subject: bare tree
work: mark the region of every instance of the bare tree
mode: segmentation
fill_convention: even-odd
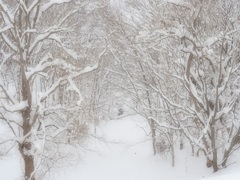
[[[24,178],[34,180],[39,167],[43,161],[43,157],[49,155],[48,150],[54,150],[53,141],[56,144],[70,143],[69,138],[60,140],[59,137],[73,136],[81,138],[84,130],[83,122],[79,122],[76,115],[81,109],[82,95],[76,84],[75,79],[83,75],[92,71],[98,67],[97,61],[91,64],[79,65],[79,56],[69,46],[67,37],[74,31],[74,22],[69,21],[84,5],[76,1],[71,4],[69,0],[55,1],[31,0],[20,0],[13,3],[10,1],[0,1],[0,21],[1,25],[0,30],[1,52],[1,73],[0,92],[1,96],[0,111],[0,118],[11,131],[13,135],[1,142],[1,146],[8,145],[9,150],[17,145],[24,162]],[[57,158],[58,151],[55,148],[56,152],[52,151],[52,158]],[[61,14],[55,12],[60,6],[64,9]],[[79,129],[75,129],[71,124],[77,121]],[[61,54],[56,53],[57,49],[61,49]]]
[[[239,49],[239,40],[238,36],[239,30],[239,14],[236,9],[239,5],[237,1],[181,1],[177,2],[171,1],[149,1],[145,9],[139,5],[131,6],[127,6],[133,11],[137,9],[141,12],[147,12],[151,9],[151,15],[145,17],[137,16],[142,13],[136,12],[136,17],[129,13],[118,21],[120,29],[117,33],[121,34],[117,39],[121,46],[112,51],[116,60],[118,59],[124,71],[122,75],[126,77],[132,85],[132,89],[127,89],[141,105],[140,113],[148,112],[144,115],[155,124],[152,129],[166,130],[164,132],[172,131],[168,137],[178,138],[182,147],[183,142],[182,138],[177,137],[183,133],[192,146],[193,152],[195,148],[199,151],[203,151],[207,159],[207,166],[213,167],[214,172],[218,171],[221,166],[225,167],[228,158],[233,151],[238,147],[239,127],[238,123],[239,117],[236,110],[239,108],[239,93],[238,89],[239,75],[239,63],[238,59]],[[173,144],[173,139],[168,143]],[[133,10],[131,7],[139,7]],[[152,139],[156,138],[155,134]]]
[[[153,65],[148,63],[155,75],[162,80],[157,86],[150,84],[153,90],[157,92],[162,98],[167,106],[169,117],[173,120],[175,128],[180,128],[190,142],[199,149],[203,150],[208,162],[206,166],[213,167],[214,172],[218,171],[221,165],[225,167],[228,158],[234,149],[238,147],[239,127],[236,123],[239,118],[236,113],[236,110],[239,106],[239,96],[238,87],[239,75],[238,46],[239,42],[238,33],[239,24],[238,19],[239,15],[234,7],[238,5],[237,1],[225,2],[211,1],[207,2],[197,1],[193,2],[184,1],[184,3],[167,3],[163,7],[169,10],[165,21],[168,26],[165,31],[159,33],[160,38],[158,38],[159,44],[154,49],[161,49],[161,57],[166,57],[161,62],[166,62],[166,66],[162,66],[152,59]],[[221,21],[213,21],[217,18],[216,15],[223,17]],[[214,13],[209,11],[210,6]],[[219,162],[220,156],[222,160]]]

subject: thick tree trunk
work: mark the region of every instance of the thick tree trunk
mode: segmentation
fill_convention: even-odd
[[[219,170],[218,167],[217,161],[216,161],[214,157],[214,160],[212,162],[213,167],[213,171],[216,172]],[[215,154],[216,154],[216,153],[215,152]]]
[[[22,145],[21,143],[19,146],[19,150],[22,156],[24,163],[25,175],[24,173],[25,180],[35,180],[34,171],[35,171],[34,166],[34,157],[30,154],[28,154],[27,150],[31,150],[32,146],[31,148],[31,142],[29,142],[26,140],[25,140]],[[29,130],[29,126],[28,128],[24,122],[25,127],[24,131],[24,135],[26,135],[30,132]]]
[[[27,180],[35,180],[34,171],[34,158],[31,156],[24,155],[26,156],[24,156],[25,168],[25,176]]]
[[[20,144],[19,146],[19,150],[24,162],[24,171],[25,169],[24,175],[24,179],[27,180],[35,180],[34,171],[35,171],[34,166],[34,160],[33,156],[25,154],[27,152],[23,152],[25,151],[24,149],[26,148],[24,144]]]
[[[32,124],[31,123],[31,112],[32,96],[29,82],[26,77],[25,73],[24,66],[21,67],[22,79],[22,100],[28,102],[28,107],[24,110],[22,111],[23,125],[23,137],[25,137],[25,139],[23,143],[21,144],[19,144],[19,150],[21,154],[24,161],[25,170],[24,174],[25,178],[25,180],[35,180],[34,173],[34,159],[33,155],[29,154],[27,151],[31,150],[31,141],[28,140],[31,135]]]

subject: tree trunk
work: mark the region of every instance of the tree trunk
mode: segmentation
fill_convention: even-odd
[[[24,157],[25,169],[25,176],[26,180],[35,180],[34,171],[34,160],[33,156],[24,155],[23,159]]]
[[[184,139],[184,135],[182,131],[179,132],[180,136],[180,150],[183,150],[184,146],[184,141],[183,143]]]
[[[25,154],[27,153],[23,151],[26,151],[26,145],[24,144],[19,144],[19,150],[24,162],[24,171],[25,169],[24,175],[24,179],[27,180],[35,180],[34,171],[35,171],[34,168],[34,160],[33,156]]]
[[[218,171],[218,156],[216,147],[216,143],[215,130],[214,126],[215,124],[213,119],[213,122],[211,126],[211,140],[212,138],[211,142],[213,158],[212,161],[213,171],[216,172]]]
[[[26,139],[25,140],[20,146],[19,149],[21,154],[24,161],[25,171],[25,175],[24,175],[26,180],[35,180],[34,173],[34,157],[30,154],[28,154],[27,150],[31,150],[31,142],[27,142],[29,141]],[[31,126],[30,128],[29,121],[28,119],[25,119],[23,125],[23,133],[25,137],[31,130]],[[28,107],[27,109],[29,109]],[[28,113],[28,110],[27,111]]]
[[[229,155],[228,151],[225,151],[224,154],[223,159],[224,159],[222,163],[222,167],[226,167],[227,162]]]
[[[150,121],[151,131],[152,136],[152,140],[153,152],[155,156],[157,151],[156,148],[156,129],[155,125],[156,127],[154,120],[151,119]]]
[[[172,143],[170,146],[171,150],[172,162],[172,167],[175,167],[175,154],[174,145]]]
[[[22,100],[28,102],[28,107],[24,110],[22,111],[23,125],[23,137],[25,137],[24,142],[20,144],[19,145],[19,150],[21,154],[24,161],[25,171],[25,175],[24,173],[25,180],[35,180],[34,173],[34,157],[26,151],[31,150],[31,141],[28,141],[29,137],[30,135],[31,137],[31,132],[32,126],[30,121],[31,119],[31,110],[32,96],[30,88],[29,82],[26,77],[25,73],[24,66],[21,67],[22,79]]]
[[[208,168],[212,167],[213,163],[212,162],[209,158],[210,157],[207,157],[207,161],[206,165]]]
[[[169,141],[170,145],[170,149],[172,158],[172,167],[175,167],[175,151],[174,146],[173,135],[173,131],[172,133],[171,129],[169,133],[168,131],[169,137],[170,143]]]
[[[150,95],[151,93],[149,92],[148,81],[146,77],[144,69],[142,64],[141,61],[138,60],[139,67],[140,67],[143,74],[144,84],[146,88],[146,92],[148,105],[150,110],[149,113],[150,117],[154,116],[153,115],[153,111],[151,110],[152,108],[151,96]],[[156,144],[156,126],[155,121],[151,118],[152,119],[148,119],[148,122],[150,126],[152,137],[153,154],[156,155],[157,151]]]
[[[216,159],[214,158],[213,162],[212,160],[213,169],[214,173],[218,171],[218,165]],[[216,153],[215,152],[215,154],[216,154]]]
[[[223,158],[222,167],[226,167],[227,162],[230,155],[232,151],[234,146],[238,143],[239,143],[240,127],[237,132],[233,138],[232,138],[230,146],[228,149],[229,150],[225,150]]]

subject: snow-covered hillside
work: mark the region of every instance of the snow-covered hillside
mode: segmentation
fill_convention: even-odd
[[[76,167],[72,167],[56,173],[53,180],[124,180],[159,180],[160,178],[166,180],[201,180],[203,179],[214,180],[220,177],[233,179],[235,176],[239,178],[240,174],[229,175],[225,175],[225,170],[221,173],[212,175],[211,169],[207,169],[204,164],[204,159],[198,160],[200,158],[188,156],[190,152],[186,151],[178,152],[176,167],[174,168],[170,166],[170,162],[160,157],[153,157],[151,149],[151,142],[147,135],[148,131],[148,126],[142,117],[138,116],[131,116],[123,119],[110,121],[99,128],[98,134],[103,137],[108,143],[96,139],[92,141],[90,145],[93,152],[87,151],[83,157],[83,161]],[[207,178],[209,176],[212,178]]]
[[[220,171],[216,173],[211,175],[208,177],[203,179],[203,180],[207,179],[205,180],[239,180],[240,178],[240,176],[239,167],[240,169],[239,156],[236,160],[239,162],[237,163],[236,163],[230,166],[226,169]]]
[[[204,164],[204,159],[190,156],[190,151],[178,151],[176,159],[176,167],[172,168],[169,161],[161,157],[152,155],[151,146],[151,142],[147,135],[149,130],[148,125],[141,116],[137,115],[110,121],[100,126],[98,130],[98,138],[92,139],[91,140],[82,158],[82,160],[77,166],[67,167],[52,171],[55,173],[45,178],[52,180],[150,180],[157,180],[161,179],[168,180],[228,180],[237,180],[240,178],[240,174],[239,170],[240,164],[236,163],[217,173],[213,174],[211,169],[207,169]],[[10,156],[0,159],[1,179],[4,180],[20,180],[21,170],[21,165],[19,157],[12,152]]]

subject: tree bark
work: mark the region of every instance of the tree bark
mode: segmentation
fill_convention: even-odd
[[[239,128],[236,134],[232,139],[230,146],[228,149],[229,150],[225,150],[223,158],[222,167],[226,167],[227,162],[230,155],[232,151],[234,146],[238,143],[239,139],[238,141],[240,133],[240,128]]]
[[[26,180],[35,180],[34,173],[34,157],[30,154],[26,153],[28,152],[26,151],[31,149],[31,142],[28,142],[28,137],[31,136],[31,130],[32,126],[30,121],[31,117],[31,111],[32,95],[31,93],[29,81],[27,80],[25,72],[24,65],[21,66],[22,82],[22,100],[28,102],[28,107],[24,110],[22,111],[23,125],[23,137],[25,137],[25,139],[19,146],[19,150],[21,154],[24,161],[25,170],[24,175]]]
[[[218,156],[216,147],[216,143],[215,130],[214,126],[215,124],[215,120],[213,120],[213,123],[211,125],[211,145],[213,157],[212,160],[213,171],[216,172],[218,171]]]
[[[151,119],[150,121],[151,131],[152,136],[152,140],[153,152],[155,156],[157,152],[156,147],[156,126],[154,120]]]
[[[24,179],[27,180],[35,180],[34,171],[35,171],[34,166],[34,157],[30,155],[26,155],[24,151],[25,147],[24,144],[19,144],[19,150],[24,162],[24,171],[25,169],[24,175]]]

